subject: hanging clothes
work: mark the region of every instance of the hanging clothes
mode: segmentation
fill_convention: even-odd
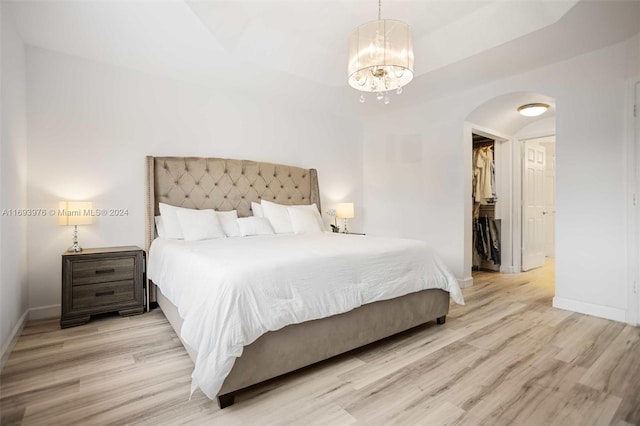
[[[495,205],[497,201],[494,154],[493,145],[474,147],[472,160],[473,174],[472,192],[473,200],[473,238],[472,242],[473,248],[472,261],[473,267],[481,267],[483,262],[491,262],[495,265],[500,265],[501,261],[500,244],[500,220],[495,220]],[[493,268],[485,263],[484,268]]]
[[[491,256],[490,260],[495,264],[501,264],[500,243],[500,229],[499,222],[495,220],[491,219],[488,224],[489,224],[489,231],[491,247],[490,248]]]
[[[473,266],[480,266],[482,261],[490,261],[497,265],[501,264],[500,241],[500,230],[499,221],[483,216],[473,221],[473,245],[474,249],[473,258]]]
[[[473,198],[475,203],[488,204],[495,202],[496,197],[495,184],[495,166],[493,150],[491,146],[486,146],[473,149]]]

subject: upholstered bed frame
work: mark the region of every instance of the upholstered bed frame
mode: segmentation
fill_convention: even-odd
[[[440,324],[444,322],[449,309],[449,293],[439,289],[431,289],[409,294],[395,299],[371,303],[339,315],[292,325],[267,333],[245,348],[241,357],[237,359],[231,372],[225,381],[217,397],[219,406],[223,408],[233,404],[236,391],[326,359],[433,320]],[[254,161],[193,157],[147,157],[146,161],[147,191],[146,222],[146,244],[147,254],[155,235],[154,216],[159,214],[158,202],[184,207],[201,209],[208,208],[222,211],[237,210],[240,217],[251,216],[251,201],[258,202],[264,199],[282,204],[316,204],[321,212],[317,170]],[[153,283],[149,283],[147,290],[147,306],[156,301],[179,337],[182,321],[175,306],[165,298]],[[194,361],[197,352],[185,344],[188,353]]]

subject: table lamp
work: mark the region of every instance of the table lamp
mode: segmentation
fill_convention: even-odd
[[[92,203],[85,201],[61,201],[59,204],[58,219],[59,217],[59,224],[65,226],[74,225],[73,240],[73,244],[67,251],[78,252],[82,251],[82,249],[78,243],[78,233],[77,226],[91,224],[92,222]]]
[[[344,228],[343,233],[348,233],[347,223],[349,218],[350,219],[354,217],[354,203],[339,203],[337,206],[337,217],[344,219]]]

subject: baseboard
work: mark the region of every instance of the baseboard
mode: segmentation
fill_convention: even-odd
[[[552,307],[556,308],[580,313],[598,317],[612,320],[625,323],[627,319],[627,310],[600,305],[597,305],[565,298],[561,298],[556,296],[553,299]]]
[[[13,349],[18,339],[21,335],[23,329],[26,324],[28,315],[30,310],[28,308],[21,316],[18,320],[15,326],[11,332],[7,341],[4,345],[1,350],[0,357],[0,372],[1,372]]]
[[[29,320],[45,319],[52,318],[60,317],[61,305],[57,304],[58,305],[51,305],[32,308],[28,309],[29,315]]]
[[[469,287],[473,285],[473,277],[468,277],[464,278],[457,278],[457,279],[460,289]]]

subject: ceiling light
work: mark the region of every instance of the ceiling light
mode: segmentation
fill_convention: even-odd
[[[381,0],[378,0],[378,20],[361,25],[352,32],[349,39],[348,81],[350,86],[360,91],[377,93],[377,100],[383,100],[386,105],[390,100],[387,92],[395,90],[398,95],[402,92],[402,88],[412,80],[414,59],[411,30],[408,24],[395,20],[381,20]],[[362,94],[359,102],[364,102],[365,98]]]
[[[544,114],[549,107],[549,104],[539,103],[533,103],[527,104],[519,107],[518,112],[522,115],[528,117],[534,117]]]

